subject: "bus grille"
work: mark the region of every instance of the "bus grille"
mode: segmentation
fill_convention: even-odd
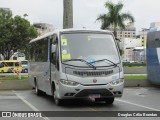
[[[107,76],[113,73],[113,70],[109,70],[111,71],[73,71],[73,74],[84,77],[91,77],[89,76],[93,77],[92,76],[96,77],[103,76],[101,77],[106,76]]]

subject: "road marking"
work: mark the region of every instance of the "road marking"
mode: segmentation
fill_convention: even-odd
[[[39,111],[37,108],[30,103],[17,93],[15,92],[17,91],[12,90],[13,93],[18,97],[26,104],[32,109],[35,111]],[[50,119],[47,117],[42,117],[43,119],[48,120]]]
[[[90,107],[89,107],[88,106],[86,107],[92,111],[99,111],[95,109],[94,108]]]
[[[133,105],[144,108],[155,111],[160,111],[159,109],[157,109],[145,106],[134,103],[127,101],[118,99],[114,99],[117,101],[129,104]]]

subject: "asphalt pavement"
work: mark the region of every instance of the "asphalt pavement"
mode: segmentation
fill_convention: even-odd
[[[63,111],[65,114],[65,111],[72,111],[74,115],[74,111],[87,111],[91,112],[94,116],[97,112],[101,115],[105,114],[105,111],[112,111],[127,112],[125,111],[135,112],[140,111],[138,112],[149,111],[159,111],[160,113],[160,96],[159,98],[160,92],[160,88],[149,87],[145,88],[139,87],[135,87],[137,88],[126,88],[125,87],[123,96],[120,98],[116,98],[113,104],[111,105],[106,105],[105,103],[101,102],[96,102],[86,99],[88,100],[69,100],[65,102],[63,106],[56,106],[54,102],[53,97],[45,95],[41,96],[36,95],[34,90],[20,91],[13,91],[15,90],[7,91],[0,91],[0,111],[21,111],[19,112],[26,111],[55,111],[55,113],[58,111]],[[126,119],[133,120],[137,119],[140,120],[144,118],[144,117],[99,117],[92,117],[91,115],[88,117],[84,117],[82,114],[82,117],[72,117],[72,115],[69,117],[53,117],[54,115],[51,117],[45,117],[38,118],[38,120],[40,119],[44,120],[59,120],[63,119],[68,120],[80,120],[84,119],[91,120],[95,120],[118,119],[122,120]],[[148,120],[152,119],[159,120],[159,118],[155,117],[149,118],[151,117],[145,117],[145,119],[149,119]],[[31,118],[33,119],[37,119],[37,118]]]

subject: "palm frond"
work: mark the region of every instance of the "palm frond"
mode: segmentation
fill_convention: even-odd
[[[123,6],[122,2],[117,2],[119,3],[115,5],[115,12],[119,13],[122,9],[123,7]]]
[[[104,20],[106,16],[106,14],[100,14],[97,18],[96,20],[99,21],[104,21]]]
[[[125,29],[125,25],[123,19],[121,15],[119,15],[118,18],[118,24],[117,22],[118,25],[121,29]]]
[[[109,17],[107,18],[106,16],[106,18],[103,22],[101,26],[101,29],[106,29],[110,26],[112,22],[110,18]]]
[[[128,20],[132,21],[130,22],[135,22],[134,17],[129,13],[124,13],[122,14],[121,14],[123,21]]]
[[[114,31],[116,34],[116,28],[119,27],[125,29],[125,26],[124,21],[129,20],[132,22],[134,22],[135,21],[133,16],[131,14],[127,13],[121,13],[122,7],[123,9],[123,4],[122,2],[118,2],[118,4],[114,4],[113,2],[109,1],[108,0],[105,4],[105,6],[108,10],[108,13],[107,14],[103,14],[99,15],[97,19],[95,20],[101,21],[102,25],[101,23],[101,27],[102,29],[106,29],[111,25],[115,26],[114,27]]]
[[[109,11],[113,11],[115,4],[113,2],[109,1],[107,1],[104,6],[107,8],[108,8]]]

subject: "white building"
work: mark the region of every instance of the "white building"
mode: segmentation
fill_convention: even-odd
[[[137,47],[141,47],[142,45],[142,43],[140,39],[125,38],[124,38],[122,39],[121,40],[121,44],[123,51],[124,49],[124,54],[122,55],[122,59],[125,61],[136,61],[137,59],[135,57],[135,48]]]
[[[1,6],[0,10],[9,11],[10,11],[10,8],[2,8]]]
[[[26,59],[25,54],[20,52],[16,52],[11,56],[10,60],[13,60],[22,61]]]
[[[160,22],[154,22],[150,23],[150,28],[156,28],[160,27]]]
[[[134,23],[130,22],[128,23],[127,24],[125,28],[126,29],[122,29],[118,27],[117,28],[117,38],[121,40],[121,39],[126,38],[130,38],[135,39],[136,37],[136,30],[134,26]],[[113,31],[114,29],[113,25],[112,24],[109,28],[109,30]]]
[[[144,47],[135,47],[133,51],[135,52],[133,52],[134,54],[134,61],[139,61],[143,62],[146,61],[146,48]]]
[[[34,23],[33,26],[37,29],[38,33],[38,36],[40,36],[46,33],[51,32],[55,29],[54,28],[52,24],[44,23]]]

